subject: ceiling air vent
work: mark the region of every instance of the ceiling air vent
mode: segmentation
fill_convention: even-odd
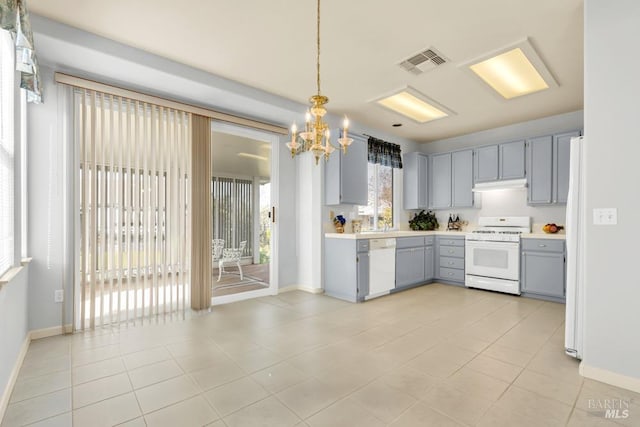
[[[403,61],[398,65],[407,71],[412,73],[418,75],[431,70],[447,62],[444,56],[435,49],[433,48],[429,48]]]

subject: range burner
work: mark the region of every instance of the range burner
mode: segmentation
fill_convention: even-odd
[[[505,218],[491,217],[481,217],[479,220],[479,227],[466,237],[467,240],[486,241],[511,242],[519,242],[520,236],[523,232],[530,232],[529,218],[519,218],[509,217]]]

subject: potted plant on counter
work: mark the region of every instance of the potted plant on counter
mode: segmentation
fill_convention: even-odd
[[[437,229],[439,226],[437,219],[435,215],[432,211],[427,211],[427,213],[423,209],[420,213],[416,213],[413,218],[409,220],[409,225],[412,230],[417,231],[428,231]]]

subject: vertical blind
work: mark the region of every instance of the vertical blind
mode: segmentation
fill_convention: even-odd
[[[246,241],[247,243],[242,256],[249,257],[253,255],[254,226],[254,212],[253,181],[248,179],[221,177],[212,177],[213,216],[213,234],[215,239],[223,239],[227,248],[239,247],[240,241]]]
[[[191,228],[190,214],[191,196],[190,182],[191,168],[191,115],[181,111],[90,90],[74,89],[75,138],[79,154],[78,176],[79,186],[80,261],[76,297],[75,328],[81,329],[121,322],[136,322],[162,315],[175,314],[183,315],[189,303],[190,284]]]
[[[0,277],[14,264],[14,95],[15,87],[14,48],[10,33],[0,29]]]

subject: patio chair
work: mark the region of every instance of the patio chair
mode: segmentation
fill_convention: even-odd
[[[243,252],[246,246],[247,241],[241,241],[239,248],[227,248],[223,249],[222,256],[218,261],[219,272],[218,283],[221,279],[221,276],[224,271],[224,265],[226,264],[235,263],[238,268],[240,276],[240,280],[243,280],[243,273],[242,268],[240,264],[240,260]]]
[[[216,262],[221,258],[224,247],[225,241],[224,239],[212,239],[212,258],[213,262]]]

